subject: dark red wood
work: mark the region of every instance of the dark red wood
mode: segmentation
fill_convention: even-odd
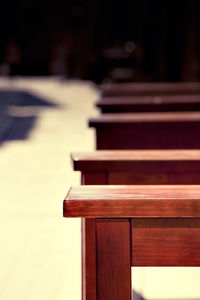
[[[81,175],[81,181],[82,185],[98,185],[100,181],[103,184],[108,184],[108,177],[107,172],[98,172],[98,169],[96,173],[96,171],[92,172],[83,172]]]
[[[185,113],[181,112],[171,113],[146,113],[124,114],[106,114],[89,120],[89,126],[96,128],[96,146],[98,150],[111,149],[200,149],[200,112],[191,112]]]
[[[165,96],[143,96],[137,97],[139,96],[115,97],[104,97],[99,100],[96,105],[100,109],[102,113],[122,113],[127,112],[125,113],[136,112],[159,112],[182,111],[200,111],[200,94],[198,95],[179,95],[173,96],[175,95]]]
[[[81,236],[82,244],[82,300],[96,300],[96,238],[95,219],[88,219],[82,218],[81,223],[82,232]]]
[[[94,219],[82,218],[81,229],[82,227],[82,300],[96,300],[96,243],[96,234],[95,221]],[[81,182],[84,186],[84,184],[92,184],[94,185],[99,183],[97,182],[102,182],[103,184],[107,184],[107,174],[95,172],[95,175],[90,173],[81,174]]]
[[[153,95],[182,95],[199,94],[200,92],[200,83],[198,82],[186,82],[174,83],[164,82],[161,82],[157,83],[117,83],[105,84],[100,87],[101,89],[102,95],[107,97],[114,96],[141,96],[148,95],[146,96]]]
[[[200,218],[196,219],[177,219],[179,218],[171,219],[164,218],[160,219],[132,219],[132,266],[200,266]]]
[[[130,264],[133,266],[200,266],[200,186],[84,186],[80,187],[75,187],[71,189],[64,203],[64,212],[66,217],[74,216],[81,217],[90,216],[96,223],[96,260],[97,264],[96,268],[97,296],[101,286],[104,293],[113,291],[116,287],[116,281],[115,274],[112,279],[110,275],[115,267],[116,273],[118,273],[121,255],[124,268],[130,273]],[[124,274],[124,280],[122,280],[122,291],[127,288]],[[111,283],[107,282],[106,275],[110,278]],[[129,223],[132,219],[132,225],[130,231]],[[128,261],[131,257],[131,263]],[[100,224],[104,224],[102,228]],[[108,286],[112,286],[111,290]]]
[[[120,150],[98,150],[100,151],[72,153],[71,157],[73,162],[74,170],[81,171],[81,175],[83,179],[83,184],[153,184],[200,184],[200,150]]]
[[[130,219],[97,219],[96,222],[97,257],[97,300],[109,300],[113,299],[118,300],[131,300],[131,256],[130,233]]]
[[[82,186],[72,187],[69,192],[64,201],[64,217],[71,217],[102,218],[115,218],[119,217],[126,218],[130,217],[137,218],[172,218],[176,217],[185,218],[195,218],[200,217],[200,185],[139,185],[131,186],[133,185],[121,186],[108,185],[106,186]]]

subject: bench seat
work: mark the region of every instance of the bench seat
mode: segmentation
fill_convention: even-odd
[[[186,186],[182,185],[149,186],[145,185],[125,186],[84,186],[72,187],[65,198],[63,206],[64,217],[80,217],[90,222],[90,230],[88,233],[88,244],[82,248],[82,254],[84,258],[83,265],[87,262],[90,267],[88,271],[83,273],[83,287],[82,291],[84,300],[108,300],[112,299],[119,300],[127,299],[131,300],[131,266],[200,266],[200,185],[190,185]],[[82,235],[86,233],[83,231]]]
[[[125,113],[136,112],[156,112],[179,111],[200,111],[200,94],[198,95],[192,95],[160,96],[140,96],[106,97],[101,98],[96,104],[102,113],[122,113],[127,112]]]
[[[97,150],[99,151],[87,152],[80,152],[72,153],[71,155],[74,171],[81,171],[81,182],[86,185],[101,184],[200,184],[200,150]]]
[[[160,96],[161,95],[184,95],[199,94],[200,92],[200,83],[198,82],[178,82],[174,83],[164,82],[157,82],[155,83],[116,83],[104,84],[100,86],[101,92],[103,97],[118,96],[133,96],[156,95]]]

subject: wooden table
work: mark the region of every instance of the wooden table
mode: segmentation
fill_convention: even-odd
[[[156,83],[113,83],[101,85],[100,87],[102,94],[103,97],[122,96],[133,96],[156,95],[158,96],[163,95],[186,95],[199,94],[200,92],[200,83],[198,82],[180,82],[176,83],[162,82],[158,82]]]
[[[98,117],[92,118],[89,119],[89,126],[95,128],[96,132],[96,148],[100,150],[109,149],[200,149],[200,112],[169,112],[167,113],[149,113],[115,114],[105,114]]]
[[[132,96],[110,97],[104,97],[99,100],[96,105],[102,113],[119,113],[130,112],[128,113],[135,112],[153,112],[188,111],[200,111],[200,94],[198,95],[193,95],[159,96]]]
[[[64,217],[80,217],[89,220],[92,230],[87,233],[89,242],[86,248],[82,249],[84,259],[82,263],[90,266],[86,273],[83,272],[83,282],[82,299],[87,300],[108,300],[113,299],[118,300],[131,299],[131,266],[200,266],[200,186],[196,185],[180,186],[156,186],[138,186],[81,186],[71,188],[64,202]]]

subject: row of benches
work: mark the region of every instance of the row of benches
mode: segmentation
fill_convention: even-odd
[[[106,114],[89,120],[89,125],[96,128],[97,144],[97,149],[130,149],[128,150],[102,150],[90,153],[76,153],[72,154],[74,169],[81,171],[81,185],[90,185],[71,188],[64,202],[64,217],[82,217],[82,300],[107,300],[111,299],[120,300],[131,299],[131,266],[200,266],[200,217],[200,116],[200,112],[163,112],[163,106],[160,113],[140,113],[112,115]],[[102,94],[107,96],[124,95],[152,95],[147,99],[155,101],[155,96],[167,94],[169,99],[173,102],[171,94],[177,95],[182,93],[188,96],[188,103],[192,98],[199,99],[200,84],[183,84],[127,84],[113,85],[103,88]],[[184,98],[183,105],[187,102],[187,98],[184,96],[178,96],[180,107],[182,97]]]

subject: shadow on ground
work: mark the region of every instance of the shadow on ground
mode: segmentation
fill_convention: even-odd
[[[132,290],[132,299],[135,300],[145,300],[145,298],[143,298],[143,296],[139,294],[139,293],[134,290]]]
[[[7,141],[18,140],[24,140],[28,138],[30,132],[35,125],[36,120],[38,116],[39,110],[51,107],[52,108],[56,108],[57,106],[56,104],[41,98],[37,96],[25,91],[13,90],[12,91],[8,90],[0,90],[0,145]]]
[[[134,290],[132,290],[132,299],[135,300],[146,300],[144,297]],[[166,299],[168,298],[164,298],[162,299],[154,299],[157,300],[199,300],[199,298],[190,298],[192,299],[184,298],[174,298]],[[150,300],[155,300],[153,299],[152,299]]]

